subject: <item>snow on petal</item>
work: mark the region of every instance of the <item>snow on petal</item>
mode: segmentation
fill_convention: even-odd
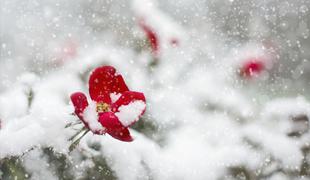
[[[121,93],[114,93],[116,92],[112,93],[111,92],[110,96],[112,103],[114,103],[121,97]]]
[[[145,102],[139,100],[137,101],[131,102],[131,103],[127,105],[123,105],[120,107],[119,108],[119,112],[115,113],[115,114],[119,119],[122,124],[122,125],[126,126],[126,127],[130,125],[136,121],[137,121],[139,117],[142,113],[145,110],[146,106]]]
[[[96,110],[96,102],[92,101],[93,102],[90,102],[88,107],[84,110],[84,116],[83,116],[85,121],[88,125],[90,130],[93,132],[104,132],[105,130],[105,129],[98,121],[98,114]]]

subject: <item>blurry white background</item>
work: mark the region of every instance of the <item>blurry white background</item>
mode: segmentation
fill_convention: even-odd
[[[1,0],[0,5],[0,170],[0,179],[187,179],[310,179],[310,134],[309,129],[310,101],[310,0],[172,0],[168,1],[142,0],[66,0]],[[73,152],[68,154],[69,138],[74,133],[74,129],[66,129],[65,124],[78,118],[71,115],[73,108],[69,101],[70,93],[77,91],[88,92],[87,83],[90,70],[102,65],[112,65],[122,74],[130,89],[146,93],[147,112],[132,129],[135,139],[132,143],[120,142],[108,136],[87,135]]]

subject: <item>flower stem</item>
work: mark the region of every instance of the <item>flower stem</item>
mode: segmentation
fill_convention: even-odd
[[[71,141],[82,132],[87,129],[84,127],[82,129],[77,132],[70,138],[67,140]]]
[[[81,122],[79,121],[75,122],[71,122],[67,124],[66,124],[65,128],[66,128],[76,125],[81,124]]]
[[[82,138],[91,130],[87,129],[83,134],[70,145],[69,149],[69,153],[76,148],[76,147],[79,143]],[[78,134],[81,132],[82,132],[86,129],[82,128],[80,132],[79,130]],[[75,135],[74,137],[76,137]]]

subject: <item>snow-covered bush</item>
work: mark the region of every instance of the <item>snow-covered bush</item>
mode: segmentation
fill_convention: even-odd
[[[1,0],[0,6],[0,179],[168,179],[273,179],[310,179],[310,61],[310,1],[304,0],[170,0],[121,0],[117,1],[81,0],[24,0]],[[126,84],[118,87],[124,88],[121,92],[109,91],[109,104],[93,98],[92,85],[87,82],[97,67],[114,67],[117,71],[112,78],[121,76]],[[128,90],[141,93],[135,102],[124,101],[113,110],[114,104]],[[87,98],[89,105],[80,113],[72,94],[76,92],[82,92],[87,95],[75,94],[79,98]],[[114,123],[99,119],[102,112],[110,112]],[[118,84],[98,75],[103,93],[107,83]],[[75,135],[81,130],[88,132],[81,140]],[[72,137],[78,138],[73,144]]]

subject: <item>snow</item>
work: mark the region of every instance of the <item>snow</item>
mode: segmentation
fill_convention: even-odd
[[[3,119],[4,123],[0,131],[0,158],[19,155],[29,150],[34,147],[47,146],[52,146],[55,150],[65,153],[70,143],[66,140],[73,134],[72,130],[65,131],[65,125],[69,122],[74,120],[74,117],[68,115],[73,111],[64,98],[68,96],[69,92],[73,92],[73,87],[79,87],[79,82],[75,77],[62,71],[58,71],[58,73],[47,76],[41,81],[32,85],[34,96],[30,107],[28,107],[27,96],[23,98],[18,98],[16,93],[9,96],[3,96],[11,100],[6,102],[8,107],[11,112],[15,109],[16,113],[12,113],[10,117]],[[29,108],[16,110],[16,108],[24,104]],[[19,81],[13,89],[17,90],[20,85]],[[14,103],[14,106],[8,106],[10,103]],[[65,81],[59,81],[59,79],[63,79]],[[23,116],[18,115],[22,112]]]
[[[12,118],[25,115],[27,111],[28,103],[27,99],[27,95],[25,91],[25,88],[21,86],[19,86],[11,90],[10,90],[3,92],[1,97],[0,98],[0,105],[1,107],[0,112],[1,120],[2,118],[5,123],[8,119]]]
[[[134,123],[134,122],[138,120],[139,117],[145,109],[146,108],[146,104],[142,101],[141,100],[137,100],[137,101],[132,102],[127,105],[123,105],[118,108],[119,112],[116,112],[115,114],[118,118],[122,124],[123,126],[127,127]]]
[[[289,139],[284,136],[280,134],[268,131],[259,126],[250,126],[245,128],[245,132],[249,139],[255,142],[256,143],[261,144],[264,149],[266,152],[266,154],[270,153],[274,158],[279,160],[280,161],[284,164],[285,164],[284,168],[293,170],[300,167],[299,166],[299,165],[302,161],[302,153],[299,148],[299,146],[295,144],[297,144],[297,142],[292,139]]]
[[[42,177],[47,180],[54,180],[53,172],[51,170],[48,163],[47,157],[44,157],[43,153],[38,150],[34,150],[29,153],[29,155],[24,160],[27,170],[32,172],[31,177],[31,179],[39,179]]]
[[[25,173],[32,179],[118,179],[122,180],[151,179],[157,180],[186,179],[248,179],[233,174],[232,169],[239,169],[248,173],[251,179],[310,179],[309,171],[302,169],[310,160],[309,148],[310,140],[309,118],[310,114],[310,42],[309,37],[310,1],[246,0],[234,1],[230,0],[131,0],[107,1],[57,0],[33,1],[2,0],[0,14],[1,19],[0,34],[0,179],[10,179],[7,175],[23,179]],[[144,93],[147,102],[137,101],[121,107],[116,114],[124,126],[130,126],[130,133],[135,137],[133,142],[125,143],[108,136],[101,136],[88,133],[70,154],[68,148],[72,142],[68,139],[83,127],[82,123],[65,129],[67,124],[81,121],[73,115],[74,109],[70,101],[70,95],[74,92],[85,92],[90,104],[83,115],[93,131],[104,130],[98,121],[95,102],[91,101],[88,93],[88,78],[92,69],[103,65],[113,65],[123,77],[130,90]],[[241,77],[237,70],[244,62],[253,57],[261,59],[267,68],[262,75],[250,80]],[[141,19],[159,36],[159,54],[155,55],[150,51],[148,41],[139,24]],[[110,96],[113,104],[122,96],[113,92]],[[176,38],[179,43],[176,47],[170,44],[172,38]],[[145,114],[132,126],[142,111],[146,108]],[[8,166],[16,171],[6,171]],[[15,165],[13,159],[17,159],[19,163]]]
[[[302,124],[298,124],[298,123],[291,120],[293,117],[304,116],[310,117],[310,103],[306,101],[303,97],[297,97],[295,98],[278,98],[266,103],[265,107],[262,111],[261,114],[262,118],[261,122],[267,127],[273,128],[276,124],[277,128],[276,131],[284,133],[288,133],[294,130],[295,129],[303,129]]]
[[[84,119],[85,121],[88,125],[91,131],[95,132],[97,131],[104,132],[105,130],[105,128],[99,123],[98,118],[98,114],[96,110],[96,103],[97,102],[91,101],[84,111],[83,114]]]
[[[111,93],[110,96],[112,103],[114,103],[121,97],[121,93]]]

